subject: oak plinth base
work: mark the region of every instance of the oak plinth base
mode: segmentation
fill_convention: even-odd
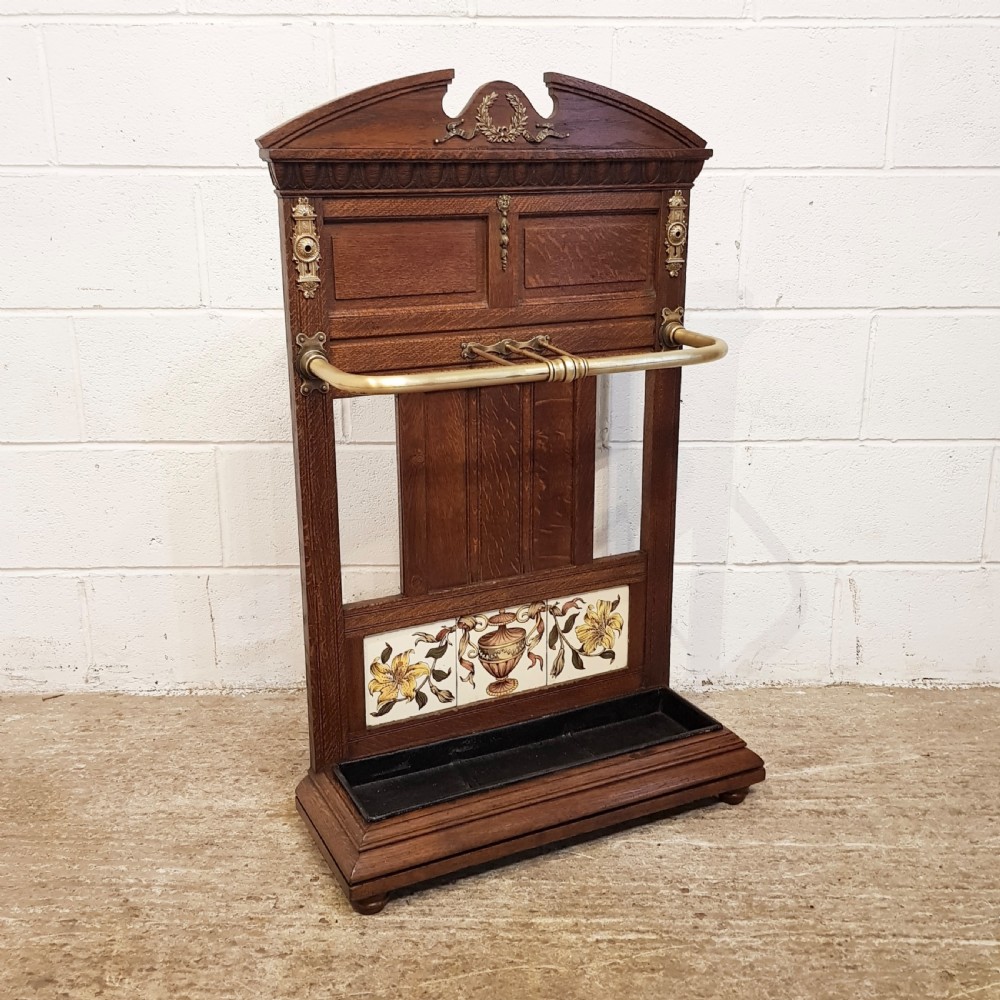
[[[716,798],[734,804],[743,799],[749,786],[765,779],[763,762],[733,731],[722,729],[575,767],[372,822],[366,821],[334,775],[326,772],[308,774],[297,787],[296,805],[356,912],[378,913],[391,892],[546,845],[702,800]]]

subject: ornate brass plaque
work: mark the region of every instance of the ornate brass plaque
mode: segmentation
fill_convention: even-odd
[[[319,241],[315,222],[316,214],[307,197],[299,197],[292,209],[293,228],[292,237],[292,253],[298,275],[297,282],[304,297],[308,299],[314,298],[320,282],[318,270],[320,257]]]
[[[511,202],[510,195],[502,194],[497,197],[497,206],[500,212],[500,237],[499,242],[500,246],[502,271],[507,271],[508,265],[509,243],[509,222],[508,213]]]
[[[666,236],[664,243],[666,250],[666,267],[669,274],[673,279],[678,277],[685,262],[685,257],[687,234],[687,226],[686,215],[687,203],[681,191],[676,189],[668,200],[669,211],[666,226]]]

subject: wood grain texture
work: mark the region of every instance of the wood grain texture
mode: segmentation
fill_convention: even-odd
[[[560,217],[533,220],[523,226],[524,254],[524,284],[526,291],[544,290],[550,295],[577,295],[582,290],[607,292],[629,290],[636,287],[643,291],[652,287],[652,262],[656,218],[595,215],[578,219]]]
[[[672,621],[673,569],[676,527],[677,475],[682,371],[676,369],[647,372],[645,379],[642,475],[642,503],[640,529],[640,546],[648,555],[644,668],[644,682],[651,686],[668,686],[670,682],[670,659],[655,655],[658,650],[669,647]],[[664,308],[684,309],[686,268],[676,280],[667,276],[665,255],[659,256],[656,311],[659,316]],[[669,212],[668,192],[661,195],[659,231],[665,234]],[[687,188],[683,194],[690,206],[691,191]]]
[[[561,567],[539,570],[527,577],[520,576],[445,589],[430,595],[394,595],[349,603],[344,608],[346,634],[354,636],[363,636],[377,630],[389,618],[403,628],[443,617],[464,601],[475,607],[504,607],[519,601],[529,602],[543,599],[555,592],[598,590],[618,584],[632,584],[646,581],[646,556],[641,551],[600,558],[567,568]]]
[[[523,439],[521,396],[524,389],[521,385],[478,390],[477,481],[479,556],[477,579],[498,579],[523,573],[521,534],[521,506],[524,495],[521,472],[521,458]]]
[[[278,198],[279,224],[284,265],[283,270],[290,398],[294,418],[292,424],[302,581],[303,626],[306,650],[306,670],[311,739],[311,768],[324,768],[341,759],[347,748],[349,679],[338,668],[345,660],[336,462],[334,456],[335,427],[330,396],[314,391],[305,396],[300,390],[301,380],[295,369],[296,334],[320,328],[329,286],[321,282],[315,298],[305,299],[296,283],[296,271],[288,249],[291,236],[293,198]]]
[[[645,684],[652,686],[669,684],[669,657],[662,656],[662,651],[670,647],[672,607],[673,559],[675,534],[676,488],[681,376],[679,368],[646,373],[644,420],[642,503],[640,530],[640,547],[647,555],[646,612],[644,634]]]
[[[711,155],[704,140],[668,115],[642,102],[598,84],[550,72],[543,76],[555,106],[550,117],[567,136],[535,145],[524,141],[491,145],[481,133],[468,143],[458,139],[435,143],[446,135],[445,124],[462,118],[471,126],[483,96],[492,92],[515,95],[535,122],[542,118],[519,88],[505,81],[488,82],[475,93],[456,120],[444,114],[442,100],[455,71],[440,70],[391,81],[347,95],[286,122],[258,139],[262,159],[274,161],[358,160],[360,151],[378,150],[390,158],[402,158],[408,153],[433,161],[468,160],[483,156],[502,161],[512,159],[546,160],[576,153],[587,159],[600,159],[600,153],[611,151],[619,156],[641,156],[645,150],[663,150],[697,162]],[[377,169],[369,169],[369,184],[377,182]]]
[[[472,416],[470,393],[459,391],[430,394],[412,394],[397,397],[397,448],[399,461],[402,593],[408,596],[467,583],[470,579],[470,530],[467,468],[470,460],[470,444],[467,433]]]
[[[488,361],[462,361],[462,344],[470,340],[487,346],[505,337],[526,340],[539,336],[548,336],[561,348],[580,355],[619,353],[626,350],[648,350],[655,346],[656,326],[653,316],[653,300],[649,299],[643,304],[630,307],[630,311],[644,313],[629,318],[564,320],[564,322],[505,326],[470,327],[460,331],[353,339],[348,341],[335,341],[327,347],[330,360],[347,370],[361,370],[379,372],[446,367],[468,368],[492,363]]]
[[[295,810],[292,790],[309,763],[304,693],[155,698],[102,694],[4,696],[0,716],[0,911],[3,915],[0,995],[18,1000],[119,996],[156,1000],[348,1000],[497,1000],[601,1000],[674,995],[692,1000],[994,1000],[1000,938],[996,840],[1000,811],[995,761],[1000,758],[1000,689],[924,690],[836,686],[819,689],[762,689],[693,694],[702,709],[731,722],[768,760],[769,776],[736,808],[720,804],[655,818],[400,895],[375,917],[357,917]]]
[[[369,307],[376,310],[383,302],[404,299],[424,300],[485,298],[484,275],[486,250],[485,219],[439,220],[397,220],[378,222],[341,223],[330,225],[332,254],[335,262],[334,295],[337,301],[372,300]],[[392,275],[391,287],[387,287],[386,275]],[[434,260],[434,267],[427,267],[427,259]]]
[[[401,491],[401,539],[403,595],[414,596],[466,584],[531,574],[534,570],[586,562],[592,558],[596,387],[592,379],[569,385],[517,386],[397,397],[397,430]]]
[[[596,381],[587,379],[568,386],[541,384],[533,386],[530,437],[530,478],[528,482],[526,509],[529,513],[530,566],[535,570],[588,562],[593,554],[595,432],[596,428]]]

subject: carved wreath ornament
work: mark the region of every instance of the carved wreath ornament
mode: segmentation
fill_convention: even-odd
[[[532,134],[528,129],[528,114],[527,109],[514,93],[509,92],[504,95],[512,110],[512,116],[508,125],[496,124],[491,117],[491,108],[498,96],[496,92],[491,92],[483,97],[478,108],[474,129],[469,130],[461,129],[465,119],[447,123],[445,127],[447,135],[433,140],[437,145],[455,137],[471,141],[477,133],[482,134],[489,143],[513,143],[517,138],[522,137],[529,142],[540,143],[549,137],[564,138],[568,137],[568,133],[558,133],[550,121],[540,121],[535,124],[536,131]]]

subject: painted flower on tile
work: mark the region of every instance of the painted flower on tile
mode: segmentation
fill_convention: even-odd
[[[600,660],[610,663],[616,659],[615,643],[625,627],[624,616],[616,610],[622,597],[618,595],[612,600],[600,598],[593,603],[586,603],[583,597],[572,598],[561,603],[555,602],[548,606],[552,623],[548,638],[548,645],[551,652],[549,664],[549,678],[554,679],[560,676],[568,662],[577,670],[586,671],[588,661],[592,664]],[[570,634],[575,635],[579,646],[571,641]],[[582,619],[579,623],[581,607],[585,607]]]
[[[594,655],[599,649],[608,650],[613,649],[617,636],[621,633],[624,624],[622,615],[613,609],[618,603],[601,599],[594,605],[588,606],[583,623],[577,626],[575,632],[583,654],[589,656]]]
[[[451,670],[439,668],[438,662],[446,646],[435,646],[424,654],[429,660],[433,660],[433,666],[423,661],[411,662],[415,650],[410,649],[393,656],[392,646],[387,642],[379,658],[372,661],[370,667],[371,679],[368,684],[369,694],[377,695],[376,710],[370,714],[375,717],[385,716],[395,705],[405,702],[414,702],[419,710],[428,704],[428,691],[436,697],[439,702],[446,704],[454,700],[454,693],[433,683],[445,681],[451,674]],[[438,637],[432,637],[425,641],[436,642]]]
[[[429,676],[431,670],[426,663],[421,662],[410,664],[410,656],[414,653],[412,649],[395,656],[389,666],[387,662],[392,648],[387,644],[382,660],[374,660],[369,668],[372,676],[368,686],[371,694],[378,694],[378,705],[393,704],[400,700],[413,701],[418,693],[417,684],[420,680]]]

